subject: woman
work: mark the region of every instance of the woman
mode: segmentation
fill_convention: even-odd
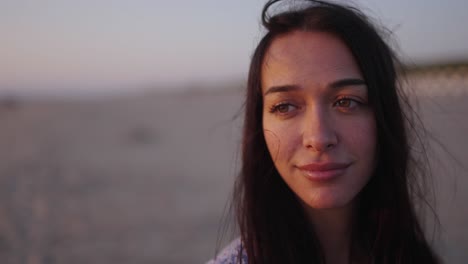
[[[243,136],[242,169],[235,188],[234,200],[241,237],[214,259],[214,263],[440,263],[428,243],[415,211],[415,197],[423,198],[416,180],[420,169],[410,151],[410,129],[415,126],[403,108],[407,101],[398,88],[395,56],[374,27],[362,13],[353,8],[320,1],[310,1],[308,6],[267,17],[271,7],[280,0],[270,0],[264,7],[262,16],[267,32],[256,48],[251,62],[248,82]]]

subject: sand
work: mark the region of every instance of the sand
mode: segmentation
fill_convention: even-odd
[[[226,93],[149,94],[94,100],[68,100],[15,102],[4,101],[0,108],[0,153],[2,160],[0,167],[0,258],[3,263],[115,263],[202,263],[212,257],[215,249],[219,223],[230,194],[232,183],[238,171],[241,119],[238,115],[243,99],[237,92]],[[468,185],[468,140],[467,95],[421,97],[421,115],[425,124],[446,150],[436,146],[431,154],[437,201],[437,210],[442,227],[434,245],[448,263],[465,263],[468,259],[468,195],[465,190]]]

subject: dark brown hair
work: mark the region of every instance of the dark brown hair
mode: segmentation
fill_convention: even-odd
[[[439,263],[437,257],[428,244],[415,210],[415,197],[425,200],[417,176],[422,174],[421,166],[416,163],[416,159],[411,151],[410,137],[414,123],[407,99],[399,88],[397,77],[398,61],[393,52],[367,17],[356,8],[320,1],[308,1],[308,6],[270,16],[268,12],[280,0],[271,0],[266,3],[262,13],[263,24],[267,31],[255,50],[250,65],[247,88],[242,148],[242,166],[240,174],[236,182],[233,200],[240,230],[243,248],[247,254],[249,264],[266,263],[325,263],[324,256],[316,236],[307,221],[303,211],[294,194],[283,181],[275,167],[268,151],[263,133],[262,120],[263,101],[261,90],[261,69],[265,54],[273,40],[279,36],[295,30],[327,32],[338,37],[351,51],[367,83],[369,102],[374,112],[377,126],[378,158],[375,171],[371,179],[360,193],[356,224],[353,228],[351,258],[370,263]]]

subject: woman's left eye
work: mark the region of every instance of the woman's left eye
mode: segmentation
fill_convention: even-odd
[[[351,109],[357,107],[359,104],[359,102],[353,99],[349,98],[340,98],[342,99],[338,99],[333,105],[342,108],[346,108]]]

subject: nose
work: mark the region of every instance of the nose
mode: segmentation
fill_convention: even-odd
[[[331,149],[336,146],[338,142],[338,138],[335,129],[335,125],[331,117],[327,112],[326,109],[321,109],[317,107],[314,109],[312,109],[306,112],[302,121],[303,123],[302,130],[302,137],[303,145],[308,149],[318,152],[325,152]]]

